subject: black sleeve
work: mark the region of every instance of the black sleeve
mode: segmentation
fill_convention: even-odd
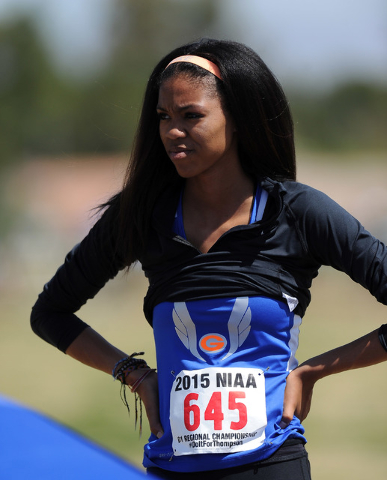
[[[309,253],[316,260],[323,265],[328,265],[349,275],[353,280],[369,290],[372,295],[381,303],[387,304],[387,246],[369,233],[352,215],[323,193],[308,187],[302,197],[302,201],[297,202],[297,216],[299,220],[299,225]]]
[[[64,352],[76,337],[88,326],[74,314],[89,299],[93,298],[101,288],[121,270],[125,265],[116,249],[117,215],[117,207],[110,206],[96,223],[82,242],[74,247],[68,254],[63,265],[59,268],[54,276],[45,286],[32,309],[31,324],[33,331],[43,339]]]

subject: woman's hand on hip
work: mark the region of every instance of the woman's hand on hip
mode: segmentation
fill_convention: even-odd
[[[163,429],[160,422],[159,409],[158,380],[156,371],[152,371],[141,383],[138,387],[136,391],[140,397],[144,405],[146,412],[151,432],[159,438],[164,434]],[[138,369],[130,374],[131,379],[130,383],[134,383],[137,379],[143,375],[144,371],[143,369]]]
[[[294,415],[299,418],[301,422],[306,418],[310,410],[314,384],[316,380],[312,379],[310,369],[306,366],[301,365],[290,373],[287,378],[284,399],[283,413],[280,425],[283,429],[290,423]]]

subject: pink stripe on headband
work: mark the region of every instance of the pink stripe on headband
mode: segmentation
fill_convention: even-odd
[[[217,65],[210,61],[204,58],[198,56],[192,55],[186,55],[184,56],[180,56],[176,58],[169,63],[166,68],[168,68],[171,64],[179,62],[185,62],[194,64],[199,66],[203,68],[211,73],[221,80],[223,79],[221,75],[220,70]]]

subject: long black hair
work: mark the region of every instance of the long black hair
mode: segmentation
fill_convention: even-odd
[[[173,59],[183,55],[195,55],[208,59],[218,66],[222,76],[222,80],[213,77],[222,103],[232,116],[237,129],[239,158],[245,173],[255,180],[264,177],[268,177],[278,180],[295,180],[296,172],[293,125],[287,99],[277,79],[258,55],[250,48],[237,42],[209,39],[202,39],[177,48],[164,57],[155,67],[149,79],[146,90],[141,115],[123,188],[120,194],[110,201],[120,203],[118,248],[123,254],[128,266],[141,257],[141,253],[146,246],[152,212],[160,193],[169,188],[177,188],[182,182],[164,149],[159,134],[159,122],[156,110],[160,85],[167,77],[183,73],[195,78],[213,75],[194,64],[176,63],[165,69]]]

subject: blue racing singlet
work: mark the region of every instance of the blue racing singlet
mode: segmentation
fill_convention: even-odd
[[[182,472],[212,470],[237,466],[265,459],[277,450],[287,438],[303,438],[304,430],[296,416],[284,430],[279,427],[282,416],[284,390],[288,372],[297,366],[295,355],[298,345],[299,327],[302,319],[293,313],[295,299],[284,296],[284,302],[259,296],[253,297],[221,298],[182,302],[163,302],[154,308],[153,319],[159,386],[160,417],[165,433],[159,440],[152,434],[144,449],[144,466]],[[255,196],[250,223],[261,220],[268,194],[258,188]],[[175,233],[185,237],[180,198],[175,220]]]

